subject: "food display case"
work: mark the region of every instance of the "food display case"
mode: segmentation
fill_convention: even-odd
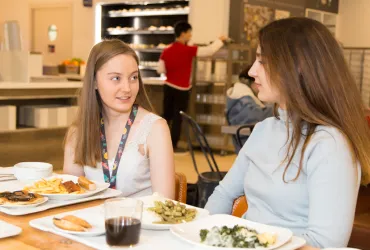
[[[135,3],[129,2],[121,2],[97,5],[96,10],[96,42],[105,38],[117,38],[129,44],[138,53],[140,60],[140,69],[143,77],[159,77],[156,71],[157,65],[160,55],[164,48],[174,41],[174,25],[179,21],[187,21],[189,12],[189,1],[180,1],[137,2]]]

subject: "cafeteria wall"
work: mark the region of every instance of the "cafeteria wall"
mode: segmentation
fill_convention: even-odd
[[[30,7],[43,5],[68,4],[72,5],[73,17],[73,33],[72,50],[74,56],[87,59],[90,49],[94,43],[94,8],[84,7],[81,0],[0,0],[0,40],[3,34],[3,23],[7,20],[18,20],[21,29],[23,41],[23,48],[28,51],[31,47],[31,18]],[[229,19],[229,12],[230,0],[190,0],[190,7],[189,22],[194,26],[193,35],[193,40],[197,43],[206,43],[212,41],[219,35],[224,34],[228,35]],[[359,47],[370,47],[370,32],[366,29],[370,23],[370,0],[339,0],[339,9],[337,33],[338,40],[342,42],[344,46]],[[93,3],[101,2],[108,3],[117,2],[117,0],[100,0]]]
[[[338,40],[343,43],[344,47],[370,47],[370,33],[368,29],[370,22],[370,0],[339,0],[339,13],[337,21],[338,22],[337,35]]]
[[[23,48],[28,51],[31,47],[31,14],[30,9],[34,6],[51,6],[61,4],[71,4],[73,13],[72,50],[74,56],[82,58],[86,60],[88,56],[90,49],[94,44],[94,8],[97,2],[104,3],[110,3],[119,2],[116,0],[108,0],[94,1],[94,7],[84,7],[81,0],[0,0],[0,39],[3,33],[2,30],[4,21],[9,20],[18,20],[20,27],[23,40]],[[193,41],[197,43],[207,43],[212,41],[216,38],[223,34],[228,36],[228,21],[230,0],[190,0],[190,8],[189,21],[193,26]],[[154,2],[157,0],[146,0]]]
[[[23,38],[22,45],[24,49],[28,50],[29,46],[29,41],[28,39],[30,35],[29,22],[28,18],[29,16],[28,4],[28,0],[0,0],[0,41],[2,41],[4,32],[3,29],[3,24],[5,21],[16,20],[18,21],[21,29]]]

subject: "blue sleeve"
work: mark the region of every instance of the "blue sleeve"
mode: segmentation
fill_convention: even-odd
[[[247,96],[241,99],[233,106],[228,114],[228,118],[230,122],[231,125],[237,125],[255,123],[262,121],[266,118],[272,116],[273,112],[272,107],[266,106],[268,107],[262,107],[257,104],[256,103],[251,97]]]
[[[207,203],[205,207],[211,214],[231,214],[233,204],[234,200],[240,196],[244,195],[244,180],[249,161],[245,153],[246,147],[244,146],[238,155],[232,167],[224,178],[215,189],[213,193],[209,198]]]
[[[351,154],[346,141],[341,134],[320,142],[312,149],[306,164],[307,178],[307,184],[309,196],[309,205],[308,226],[306,231],[300,236],[306,239],[308,245],[321,248],[328,247],[346,247],[348,243],[352,230],[361,174],[361,170],[359,166],[353,162]]]

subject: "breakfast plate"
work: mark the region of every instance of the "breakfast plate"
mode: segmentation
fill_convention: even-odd
[[[47,202],[48,201],[48,197],[44,197],[39,201],[35,203],[27,204],[19,204],[15,203],[1,204],[0,207],[7,208],[16,209],[20,209],[36,207]]]
[[[74,184],[78,184],[79,177],[71,175],[55,175],[48,178],[42,179],[33,183],[33,185],[25,186],[24,189],[31,192],[34,192],[49,198],[51,200],[70,200],[81,199],[89,197],[101,192],[109,188],[110,184],[109,183],[93,182],[96,186],[95,190],[88,190],[81,188],[81,191],[78,191],[71,193],[66,192],[65,190],[60,188],[61,183],[69,182],[73,182]]]

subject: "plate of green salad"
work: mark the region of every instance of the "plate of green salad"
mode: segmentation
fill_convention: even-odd
[[[189,223],[181,224],[171,227],[171,232],[178,237],[190,243],[207,248],[220,249],[233,249],[237,248],[242,249],[264,249],[269,250],[278,248],[290,241],[293,235],[292,231],[288,229],[266,225],[250,221],[229,215],[214,215]]]

